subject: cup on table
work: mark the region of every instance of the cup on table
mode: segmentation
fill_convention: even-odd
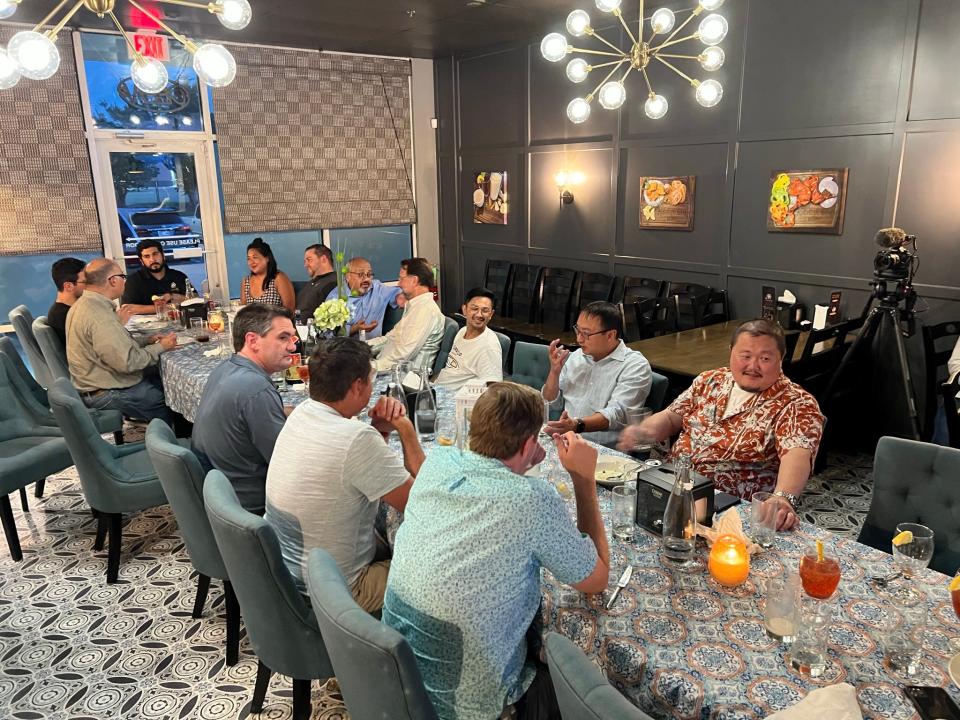
[[[789,645],[795,640],[800,625],[800,578],[795,572],[786,576],[769,578],[764,581],[764,625],[768,635],[782,643]]]
[[[275,387],[279,391],[283,391],[285,388],[284,371],[278,371],[271,374],[270,378]]]
[[[799,600],[800,622],[798,634],[789,654],[792,667],[799,672],[814,678],[821,677],[827,668],[826,631],[834,614],[834,601],[817,599],[803,594]]]
[[[438,416],[436,438],[438,445],[445,447],[450,446],[458,445],[458,433],[457,420],[454,414],[443,414]]]
[[[916,674],[919,668],[922,654],[922,638],[927,619],[927,607],[923,604],[908,606],[901,605],[897,608],[903,619],[900,625],[879,635],[884,649],[884,661],[892,670],[911,677]]]
[[[167,320],[166,311],[166,302],[162,298],[158,298],[153,301],[153,303],[157,320],[163,322]]]
[[[753,494],[751,502],[751,528],[754,541],[765,549],[773,546],[775,540],[777,527],[777,515],[782,503],[769,492],[758,492]]]
[[[611,518],[613,535],[621,540],[628,541],[633,540],[635,529],[637,488],[633,485],[625,483],[612,489],[612,509]]]
[[[628,418],[629,424],[641,424],[653,414],[651,408],[647,407],[643,407],[630,413]],[[639,453],[650,452],[656,444],[653,438],[641,437],[632,449],[632,452]]]

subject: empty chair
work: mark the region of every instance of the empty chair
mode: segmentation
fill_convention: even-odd
[[[13,341],[8,336],[0,336],[0,352],[8,358],[22,382],[22,386],[27,389],[36,402],[43,406],[49,415],[49,408],[46,389],[38,383],[25,364]],[[56,425],[55,420],[50,413],[48,424]]]
[[[63,377],[69,380],[70,374],[65,350],[55,330],[49,326],[45,316],[40,316],[33,321],[32,329],[52,379]]]
[[[561,715],[564,720],[650,720],[649,716],[630,703],[622,694],[609,684],[600,671],[572,641],[552,631],[546,638],[546,656]]]
[[[404,637],[394,629],[371,616],[355,602],[338,567],[330,555],[322,549],[315,549],[309,554],[306,579],[315,615],[318,623],[349,713],[353,718],[389,718],[393,720],[435,720],[437,715],[427,694],[413,653]]]
[[[575,310],[577,316],[587,304],[597,301],[604,301],[608,302],[612,300],[616,278],[614,276],[600,273],[594,273],[580,272],[576,294],[577,300]]]
[[[18,339],[26,354],[34,375],[38,383],[45,388],[49,388],[52,381],[51,373],[47,366],[41,350],[34,335],[32,327],[34,319],[28,308],[24,305],[20,305],[9,312],[8,316],[13,326]]]
[[[636,301],[633,305],[636,337],[637,340],[650,338],[665,334],[674,333],[679,330],[676,297],[672,296],[665,298],[649,298]]]
[[[511,339],[506,335],[497,331],[493,331],[497,338],[500,344],[502,353],[502,365],[505,374],[508,367],[509,354],[511,349]]]
[[[542,388],[550,369],[549,354],[549,349],[547,345],[527,343],[519,341],[514,344],[512,372],[510,381],[532,387],[538,390]]]
[[[679,329],[684,330],[699,327],[700,319],[706,314],[707,298],[711,291],[709,287],[693,283],[669,282],[665,294],[676,298],[677,308],[677,317]]]
[[[933,435],[934,421],[939,405],[939,387],[948,380],[947,364],[960,334],[960,321],[949,321],[933,325],[923,327],[926,373],[926,398],[923,422],[924,437],[929,439]]]
[[[532,323],[537,307],[539,281],[541,269],[539,266],[520,264],[513,264],[511,270],[511,281],[508,290],[507,301],[503,315],[520,322]]]
[[[382,334],[384,335],[390,330],[399,322],[403,315],[404,309],[400,307],[394,307],[388,303],[383,316]]]
[[[249,640],[258,658],[258,669],[251,712],[260,714],[272,672],[277,672],[293,678],[293,718],[303,720],[310,717],[310,688],[312,679],[326,679],[333,676],[333,670],[314,614],[295,585],[282,556],[276,531],[262,518],[242,508],[228,479],[217,469],[208,473],[203,486],[203,496],[208,518],[242,612]]]
[[[939,572],[952,575],[960,565],[960,482],[960,450],[941,446],[893,437],[881,437],[876,447],[873,470],[873,493],[869,510],[857,541],[889,553],[898,523],[908,522],[925,525],[935,532],[934,553],[929,566]]]
[[[569,329],[572,323],[571,318],[572,307],[574,300],[574,291],[578,275],[577,271],[561,268],[544,268],[541,273],[540,282],[539,302],[535,312],[535,322],[565,331]]]
[[[146,448],[174,514],[193,566],[198,572],[197,592],[193,612],[193,618],[200,618],[207,596],[211,577],[223,580],[227,616],[226,663],[233,666],[238,661],[240,621],[239,607],[222,558],[218,550],[203,503],[203,491],[204,473],[198,460],[191,450],[179,444],[171,428],[163,420],[153,419],[147,429],[145,439]]]
[[[503,308],[506,300],[512,275],[511,273],[512,265],[509,261],[497,259],[487,259],[484,272],[484,287],[491,291],[495,297],[495,307],[499,308]]]
[[[97,515],[99,523],[94,548],[101,551],[105,532],[109,531],[109,550],[106,576],[109,584],[118,580],[122,528],[122,515],[166,504],[166,497],[143,443],[133,443],[117,447],[104,441],[77,392],[67,380],[61,378],[53,381],[48,393],[50,404],[77,468],[83,493],[87,502]]]
[[[440,346],[432,367],[431,375],[436,375],[445,366],[456,335],[459,329],[459,326],[456,320],[445,316],[444,318],[445,324]]]
[[[628,277],[623,278],[623,287],[619,294],[614,295],[615,299],[623,303],[625,307],[632,305],[635,301],[649,298],[662,297],[664,293],[664,289],[666,284],[662,281],[649,278],[635,277]]]
[[[728,301],[726,291],[722,290],[711,290],[706,296],[702,304],[697,304],[696,309],[698,316],[695,320],[696,328],[728,321],[730,319]]]
[[[652,372],[651,386],[646,401],[646,407],[649,407],[654,413],[658,412],[664,408],[664,402],[668,388],[668,378],[655,372]]]

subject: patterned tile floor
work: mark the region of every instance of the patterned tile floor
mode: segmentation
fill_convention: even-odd
[[[74,468],[49,479],[44,499],[30,498],[31,513],[21,513],[17,496],[11,495],[25,561],[13,564],[5,547],[0,548],[0,718],[24,720],[76,720],[198,718],[205,720],[247,718],[256,674],[256,661],[244,635],[241,644],[241,660],[234,668],[224,666],[225,610],[218,582],[213,582],[203,618],[196,620],[191,617],[196,581],[172,514],[167,506],[135,515],[125,525],[119,584],[108,586],[105,581],[106,552],[92,551],[95,524],[82,496]],[[856,533],[869,505],[871,490],[871,458],[836,455],[825,473],[811,481],[805,496],[804,518],[839,533]],[[292,716],[292,689],[289,679],[274,676],[261,719],[281,720]],[[340,695],[315,681],[312,696],[314,719],[339,720],[348,717]]]

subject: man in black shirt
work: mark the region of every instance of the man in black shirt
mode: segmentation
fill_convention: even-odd
[[[57,289],[57,295],[47,314],[47,324],[55,330],[63,343],[66,347],[66,334],[65,327],[67,314],[70,308],[83,293],[86,282],[84,270],[85,264],[82,260],[71,257],[66,257],[54,262],[51,268],[51,275]]]
[[[304,258],[304,265],[311,279],[306,285],[299,290],[297,297],[297,308],[300,312],[303,321],[313,317],[314,312],[319,305],[326,300],[327,296],[336,286],[337,282],[332,253],[330,249],[320,244],[314,244],[305,249]]]
[[[166,302],[180,303],[186,293],[187,277],[183,272],[167,267],[163,251],[163,247],[158,239],[148,238],[138,242],[137,251],[142,267],[136,272],[129,275],[121,300],[121,305],[132,314],[151,314],[155,313],[154,297],[160,297]]]

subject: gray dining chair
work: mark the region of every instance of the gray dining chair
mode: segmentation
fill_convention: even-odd
[[[932,444],[892,437],[881,437],[876,447],[873,471],[873,493],[869,510],[857,541],[891,554],[891,541],[899,523],[907,522],[925,525],[935,532],[934,552],[929,567],[942,573],[953,575],[960,565],[960,450]]]
[[[199,461],[193,452],[179,443],[172,429],[160,419],[153,419],[148,426],[145,435],[146,448],[177,522],[193,567],[198,573],[197,590],[192,617],[201,618],[212,577],[223,581],[227,623],[226,652],[226,665],[235,665],[239,659],[240,610],[222,558],[219,552],[203,503],[203,491],[204,473]]]
[[[10,311],[8,316],[17,337],[26,354],[34,375],[38,383],[48,389],[53,379],[32,329],[34,318],[26,305],[19,305]]]
[[[668,379],[664,376],[652,371],[651,386],[646,401],[646,405],[654,412],[658,412],[663,409],[665,399],[668,388]]]
[[[77,468],[82,489],[86,500],[98,518],[98,526],[94,549],[102,550],[105,533],[109,532],[109,545],[106,577],[108,583],[116,583],[119,571],[123,513],[131,513],[166,504],[166,497],[143,443],[130,443],[120,446],[111,445],[102,439],[96,426],[74,387],[64,378],[55,379],[48,391],[50,404]]]
[[[284,562],[275,530],[261,517],[250,513],[241,506],[229,480],[219,470],[210,470],[204,483],[203,494],[207,515],[239,603],[250,642],[258,658],[258,668],[251,712],[260,714],[272,672],[277,672],[293,678],[293,716],[295,720],[304,720],[310,716],[310,691],[312,679],[328,679],[334,672],[316,618],[297,587]]]
[[[610,685],[600,671],[571,640],[552,631],[546,638],[546,656],[562,719],[567,720],[652,720],[649,716],[633,705],[618,691]]]
[[[506,335],[497,331],[493,331],[499,342],[502,354],[502,367],[505,374],[508,367],[511,344],[511,339]]]
[[[0,352],[10,360],[18,376],[22,382],[22,387],[26,388],[35,401],[44,408],[49,417],[45,424],[56,426],[56,422],[49,410],[46,389],[40,385],[25,364],[21,355],[13,341],[10,337],[3,335],[0,339]]]
[[[66,352],[58,334],[47,322],[46,316],[40,316],[32,322],[32,330],[42,354],[52,379],[61,378],[70,379],[70,375]]]
[[[547,345],[530,343],[519,341],[514,344],[512,374],[509,379],[513,382],[530,386],[538,390],[542,388],[550,369],[549,350]]]
[[[404,312],[404,308],[398,307],[394,307],[388,303],[382,321],[382,334],[385,335],[401,320]]]
[[[436,720],[437,715],[427,693],[412,650],[403,636],[365,611],[355,602],[343,576],[332,557],[320,548],[310,551],[306,580],[316,617],[349,713],[353,718],[390,718],[394,720]]]
[[[435,376],[445,366],[456,335],[459,329],[457,322],[451,318],[444,316],[444,330],[439,349],[433,364],[431,375]]]

